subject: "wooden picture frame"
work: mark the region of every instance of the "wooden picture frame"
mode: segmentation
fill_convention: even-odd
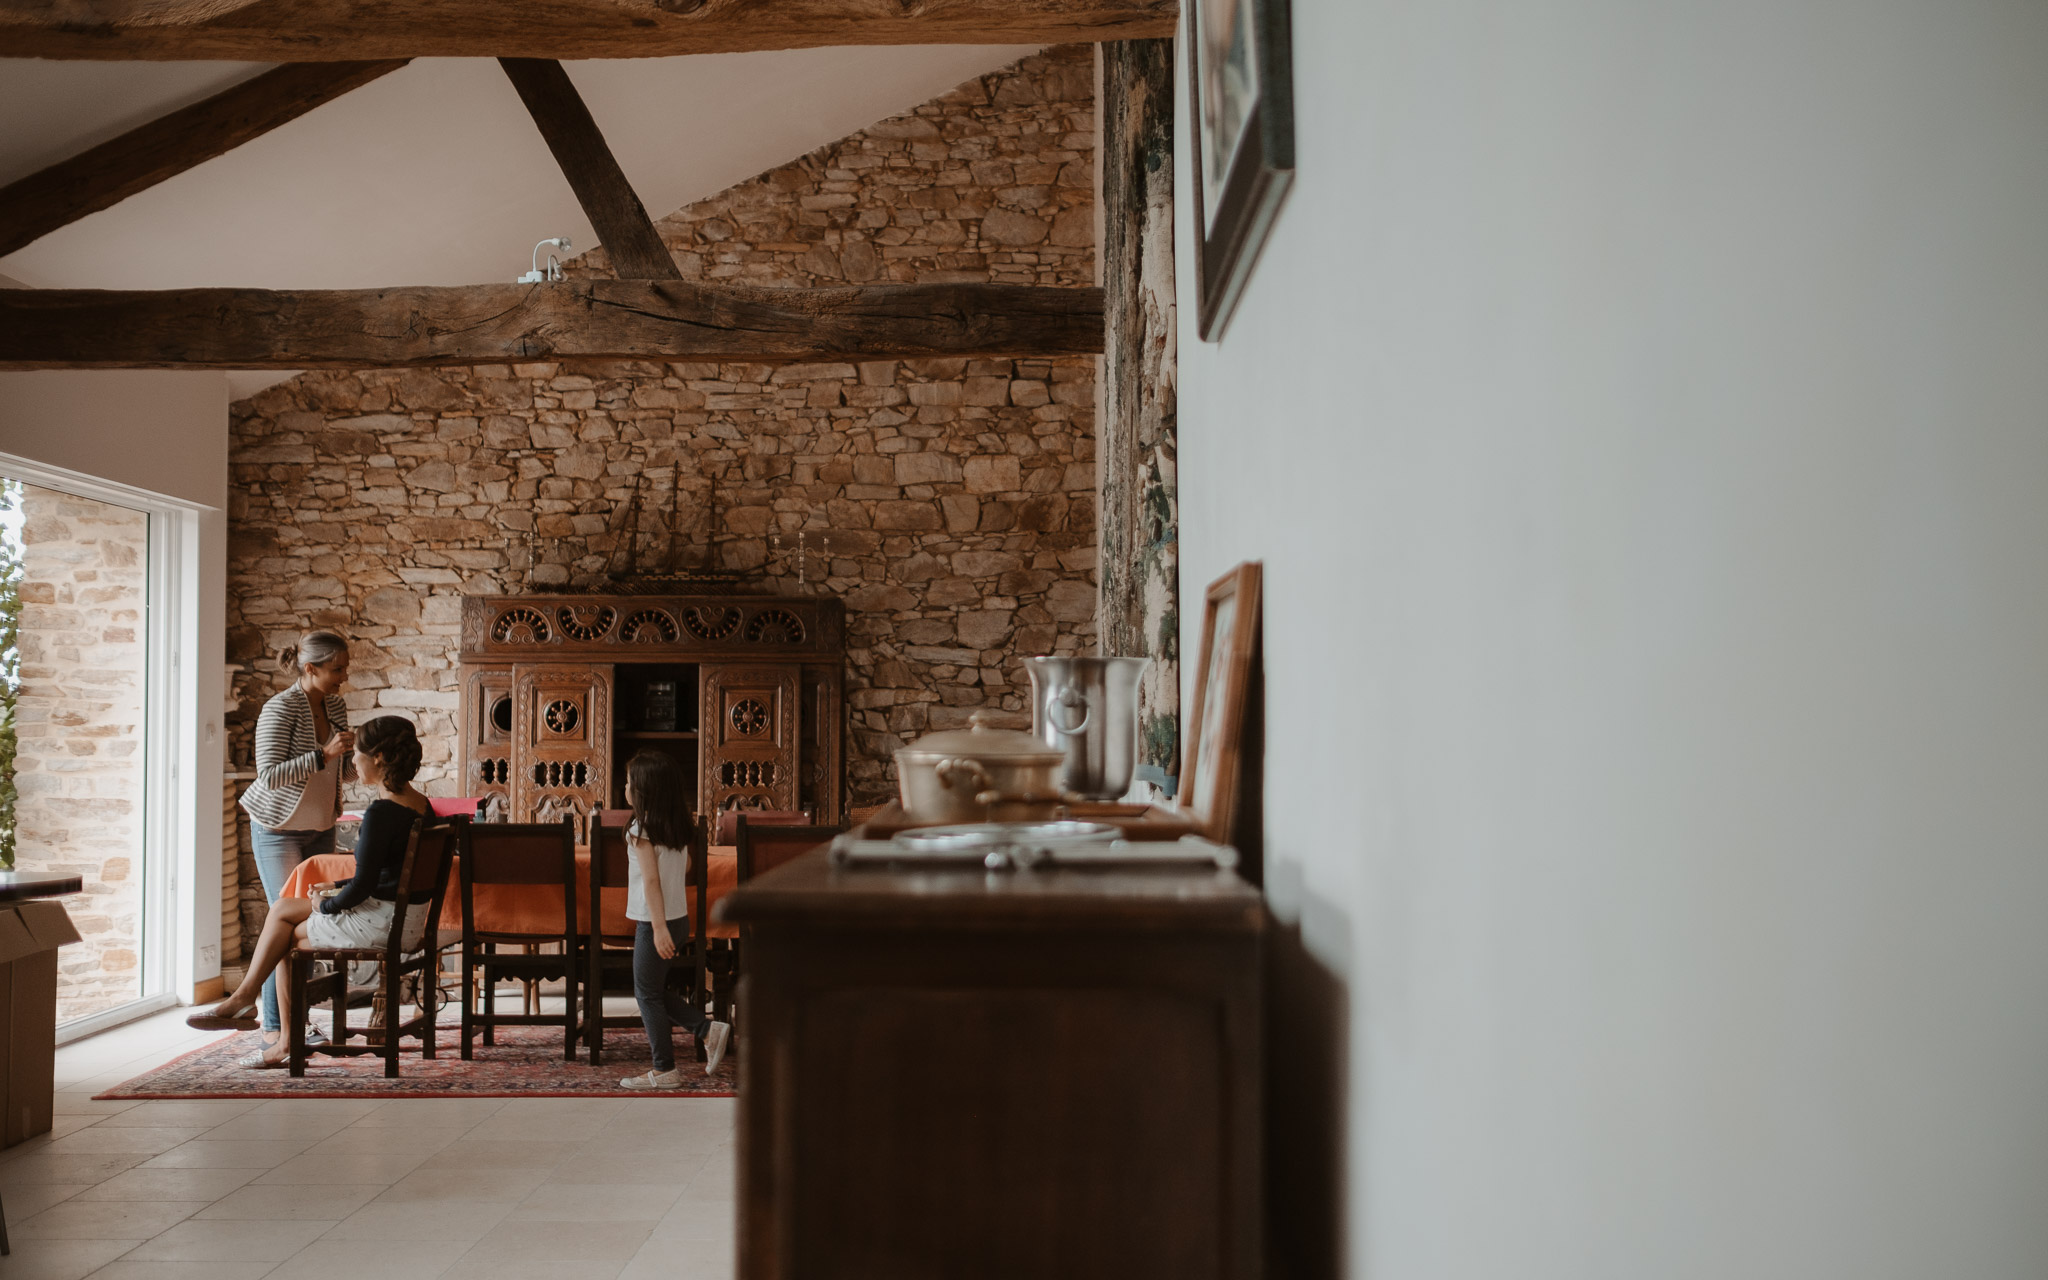
[[[1289,0],[1184,0],[1191,119],[1198,335],[1203,340],[1219,342],[1291,184],[1295,165],[1291,70]]]
[[[1230,843],[1239,806],[1240,770],[1252,665],[1260,622],[1261,563],[1246,561],[1211,583],[1205,594],[1203,628],[1184,749],[1177,805],[1195,824],[1200,834],[1219,843]]]

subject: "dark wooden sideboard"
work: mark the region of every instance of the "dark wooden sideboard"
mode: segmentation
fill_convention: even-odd
[[[639,749],[670,753],[696,781],[697,809],[808,809],[820,823],[837,823],[843,801],[843,604],[830,597],[551,595],[465,598],[462,629],[461,768],[465,794],[485,797],[487,817],[520,822],[549,821],[624,804],[624,765]]]
[[[740,923],[745,966],[740,993],[739,1275],[745,1280],[900,1280],[904,1277],[1101,1277],[1105,1280],[1248,1280],[1261,1272],[1262,899],[1234,874],[1210,870],[918,871],[833,868],[821,849],[742,887],[722,902],[723,918]]]

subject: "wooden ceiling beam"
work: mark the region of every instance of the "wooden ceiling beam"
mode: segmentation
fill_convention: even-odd
[[[4,256],[58,229],[248,142],[406,64],[404,59],[376,61],[294,63],[272,69],[198,103],[177,110],[86,151],[0,188],[0,256]]]
[[[1178,0],[517,0],[389,0],[373,5],[347,0],[0,0],[0,46],[9,57],[98,60],[184,60],[329,61],[432,56],[582,59],[644,57],[849,45],[944,44],[1043,44],[1171,37],[1177,24]]]
[[[582,98],[557,60],[505,58],[500,61],[593,226],[617,276],[624,279],[680,279],[680,273],[641,202],[614,157]]]
[[[599,280],[538,285],[494,285],[341,291],[210,288],[166,291],[0,290],[0,369],[101,368],[226,369],[384,368],[586,359],[799,362],[978,356],[1035,357],[1099,354],[1103,349],[1102,289],[980,284],[883,285],[811,289],[775,289],[642,280]]]

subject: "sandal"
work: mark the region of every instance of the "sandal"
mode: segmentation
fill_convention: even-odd
[[[276,1041],[266,1041],[259,1052],[240,1059],[237,1065],[242,1068],[263,1070],[284,1069],[289,1066],[290,1059],[288,1047],[283,1056],[273,1060],[266,1055],[272,1048],[286,1048],[284,1039],[281,1035]]]
[[[261,1022],[253,1008],[240,1015],[221,1015],[212,1011],[189,1014],[185,1021],[189,1027],[199,1030],[261,1030]]]

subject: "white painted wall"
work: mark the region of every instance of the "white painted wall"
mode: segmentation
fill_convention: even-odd
[[[123,371],[0,372],[0,451],[198,505],[224,509],[227,502],[227,382],[220,372]]]
[[[1723,3],[1294,0],[1301,177],[1232,329],[1217,347],[1182,326],[1180,423],[1184,597],[1241,558],[1266,561],[1267,836],[1277,904],[1349,986],[1346,1269],[1374,1280],[2042,1277],[2048,1266],[2048,6],[1987,0],[1733,0]]]
[[[219,784],[226,758],[222,727],[226,584],[228,393],[224,374],[141,371],[0,373],[0,474],[16,459],[170,500],[178,509],[177,573],[186,607],[179,618],[177,693],[180,708],[173,749],[178,753],[178,812],[171,816],[178,883],[171,912],[175,933],[171,957],[173,993],[183,997],[219,974],[221,813]]]

